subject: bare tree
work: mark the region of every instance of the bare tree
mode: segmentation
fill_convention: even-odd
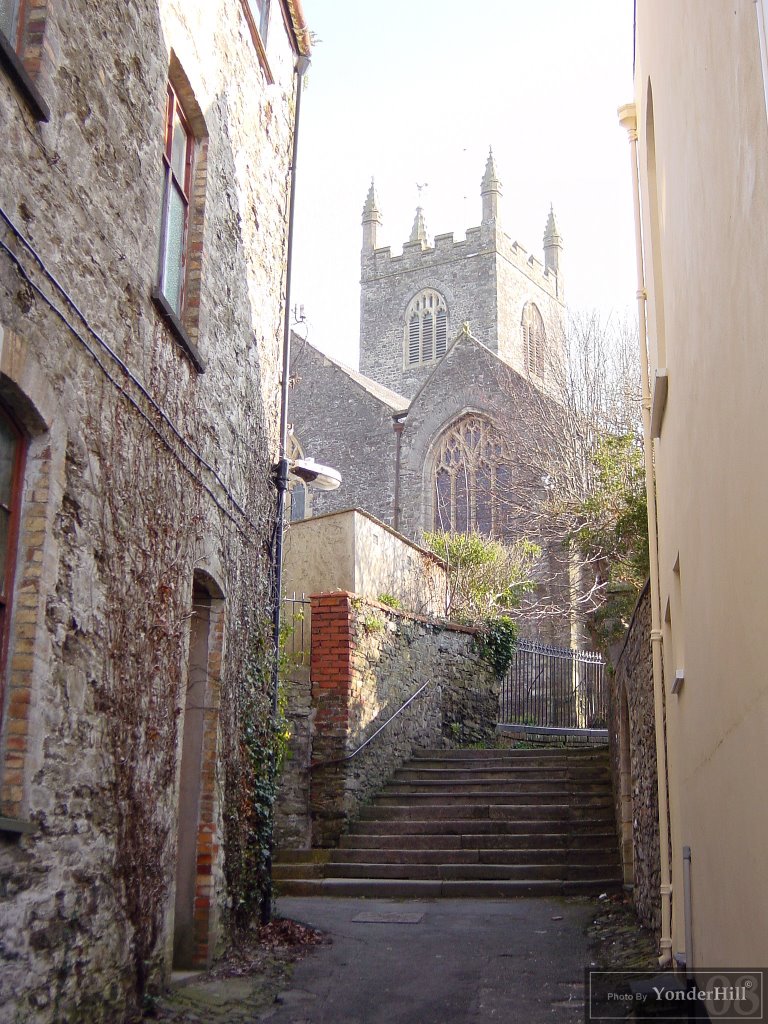
[[[634,321],[592,313],[572,315],[564,325],[548,324],[545,368],[521,400],[518,387],[499,427],[507,440],[506,456],[510,462],[509,478],[517,482],[498,498],[505,509],[506,533],[519,536],[522,531],[542,547],[543,555],[537,567],[537,589],[525,612],[534,622],[570,618],[573,640],[585,639],[584,630],[603,639],[611,630],[603,628],[606,617],[619,626],[641,585],[647,551],[642,463],[637,327]],[[502,392],[509,385],[500,380]]]

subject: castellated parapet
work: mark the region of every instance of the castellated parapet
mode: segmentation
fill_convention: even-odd
[[[547,327],[548,342],[556,348],[548,354],[547,363],[562,358],[559,324],[563,313],[562,241],[551,210],[545,233],[545,262],[536,257],[501,229],[499,210],[501,188],[491,154],[481,186],[483,213],[482,225],[468,229],[464,239],[455,240],[452,232],[436,235],[430,247],[423,229],[419,238],[404,243],[401,254],[392,256],[391,247],[374,247],[382,216],[372,183],[363,214],[363,245],[361,255],[361,298],[360,371],[405,396],[412,398],[434,366],[434,361],[410,363],[406,343],[406,314],[412,300],[424,289],[433,289],[444,298],[447,310],[447,337],[454,337],[463,323],[468,322],[474,336],[525,376],[531,376],[522,327],[524,306],[535,302]],[[423,225],[423,210],[417,209],[417,223]]]

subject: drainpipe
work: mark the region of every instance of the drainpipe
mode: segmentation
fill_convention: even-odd
[[[661,613],[655,480],[654,475],[653,442],[651,435],[651,400],[646,328],[646,307],[647,295],[645,287],[637,148],[637,120],[635,103],[618,108],[619,122],[627,131],[630,142],[636,249],[638,318],[642,385],[642,412],[648,524],[651,604],[651,633],[659,818],[661,919],[660,966],[667,966],[672,959],[671,916],[671,872],[669,852],[669,830],[665,716],[663,683]]]
[[[401,419],[394,417],[393,426],[396,441],[395,460],[395,474],[393,507],[393,528],[399,532],[400,516],[400,478],[401,456],[401,442],[404,425]]]
[[[290,309],[295,200],[296,170],[303,77],[310,63],[308,55],[299,54],[295,65],[296,84],[296,100],[290,172],[290,188],[286,256],[286,283],[280,403],[280,418],[278,460],[272,477],[277,491],[276,518],[274,542],[272,588],[272,670],[271,674],[272,728],[274,733],[278,717],[282,573],[285,497],[287,491],[289,462],[287,455],[288,441],[288,396],[290,369]],[[272,913],[272,889],[271,836],[267,865],[267,876],[261,916],[263,925],[270,922]],[[272,750],[270,769],[273,776],[275,769],[275,754]]]

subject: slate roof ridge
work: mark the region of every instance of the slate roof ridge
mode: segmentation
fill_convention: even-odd
[[[372,396],[396,411],[403,412],[407,410],[411,404],[408,399],[382,384],[352,368],[336,358],[331,356],[312,345],[310,342],[305,342],[316,352],[346,374],[356,383]]]

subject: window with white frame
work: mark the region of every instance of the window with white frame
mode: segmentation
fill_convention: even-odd
[[[0,0],[0,30],[15,49],[18,49],[19,25],[19,16],[20,0]]]
[[[203,230],[206,188],[207,146],[208,134],[204,119],[189,81],[172,51],[166,94],[162,159],[163,184],[157,281],[152,290],[152,297],[167,326],[191,360],[197,372],[203,372],[206,364],[198,348],[200,291],[203,262]]]
[[[763,83],[766,108],[768,114],[768,0],[755,0],[758,28],[758,32]]]
[[[163,158],[164,191],[159,288],[176,316],[181,320],[185,294],[185,280],[190,199],[194,150],[194,138],[173,86],[168,83]]]
[[[433,363],[441,358],[446,353],[448,323],[445,299],[436,290],[426,289],[412,299],[407,309],[405,321],[404,356],[405,367],[411,367]]]
[[[36,120],[44,122],[50,120],[50,110],[39,88],[41,82],[49,83],[53,61],[53,48],[45,43],[49,0],[0,0],[0,67],[14,85]]]
[[[269,19],[270,0],[251,0],[252,6],[254,8],[260,37],[264,46],[266,46],[267,40],[267,34]]]

